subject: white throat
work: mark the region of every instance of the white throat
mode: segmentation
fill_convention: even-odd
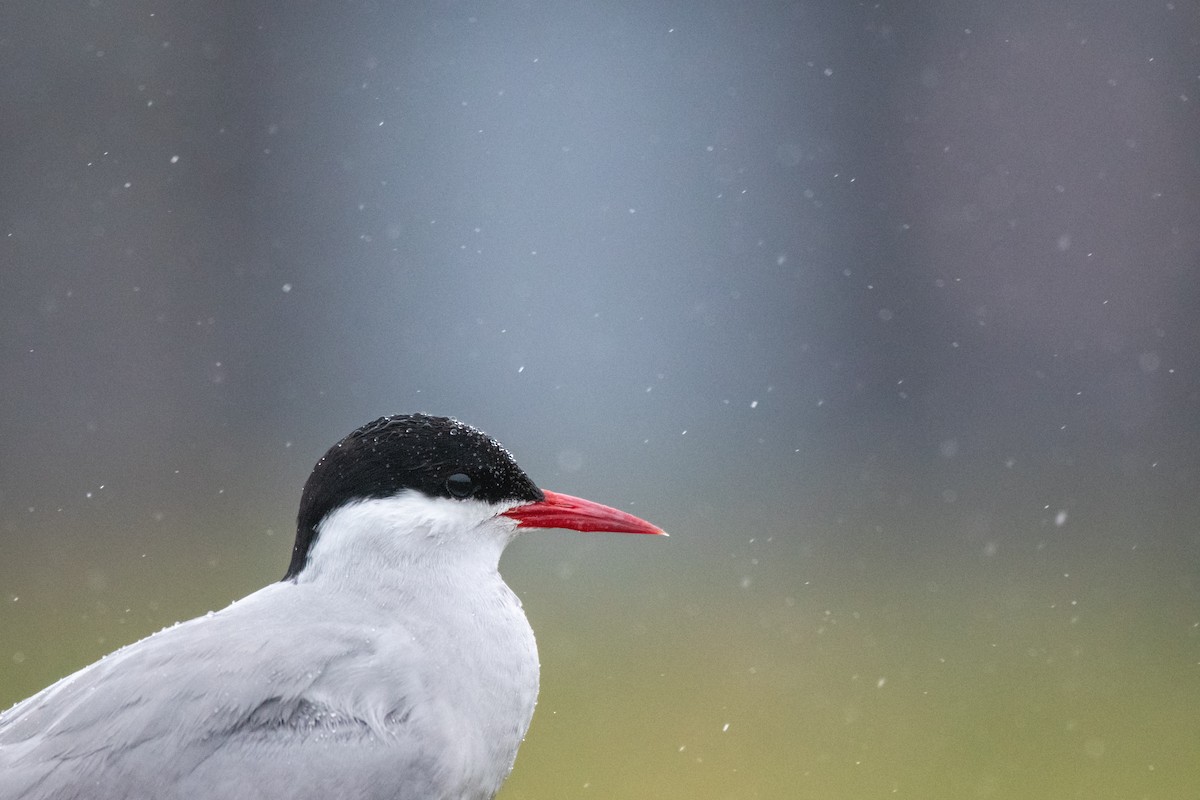
[[[477,577],[480,571],[495,573],[504,548],[517,534],[516,522],[499,514],[513,505],[492,505],[480,501],[433,498],[408,489],[391,498],[359,500],[334,510],[320,524],[306,566],[297,579],[301,582],[329,580],[369,587],[384,587],[402,576],[405,581],[444,580],[459,577]]]

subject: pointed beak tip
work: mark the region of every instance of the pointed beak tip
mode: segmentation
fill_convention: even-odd
[[[511,509],[504,515],[518,521],[518,527],[533,528],[560,528],[585,532],[612,532],[669,536],[663,529],[628,513],[580,498],[544,490],[545,500]]]

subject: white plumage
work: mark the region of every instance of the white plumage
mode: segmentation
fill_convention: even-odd
[[[106,800],[146,798],[189,800],[481,799],[493,797],[510,770],[536,705],[539,671],[535,639],[517,598],[497,572],[500,555],[522,526],[661,533],[658,528],[614,509],[537,489],[498,444],[478,431],[449,419],[413,415],[378,419],[335,445],[317,465],[302,498],[295,556],[286,579],[208,615],[166,629],[107,656],[0,714],[0,800]]]

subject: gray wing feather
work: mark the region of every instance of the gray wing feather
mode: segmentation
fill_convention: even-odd
[[[437,742],[422,734],[421,715],[435,712],[411,706],[409,698],[420,697],[413,638],[391,631],[386,637],[354,620],[353,608],[341,613],[323,600],[324,621],[307,621],[305,642],[288,636],[289,620],[278,620],[279,592],[296,592],[296,614],[303,614],[302,586],[277,583],[217,613],[171,627],[118,651],[0,714],[0,799],[61,800],[135,797],[240,798],[434,797]],[[368,673],[372,680],[354,679]]]

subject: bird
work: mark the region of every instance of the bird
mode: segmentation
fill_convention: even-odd
[[[421,414],[384,416],[357,429],[332,446],[316,464],[302,490],[291,560],[282,579],[207,615],[176,624],[113,652],[0,713],[0,800],[109,800],[133,798],[164,800],[336,800],[482,800],[493,797],[509,774],[535,711],[540,669],[535,639],[520,601],[498,573],[504,548],[524,529],[556,528],[665,536],[664,530],[624,511],[538,487],[497,440],[457,419]]]

